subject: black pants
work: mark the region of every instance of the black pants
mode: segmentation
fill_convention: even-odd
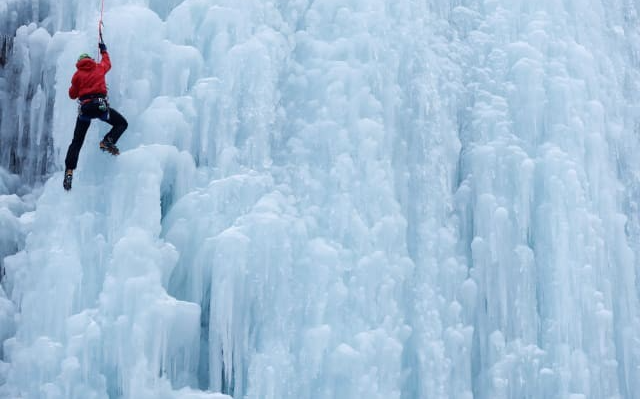
[[[83,105],[81,108],[81,112],[76,121],[76,125],[74,131],[74,137],[68,149],[65,161],[66,169],[75,169],[77,165],[79,153],[84,141],[88,129],[92,119],[97,118],[113,126],[111,130],[105,135],[105,139],[110,138],[115,144],[127,128],[128,124],[124,117],[118,112],[112,108],[108,107],[106,112],[99,109],[99,105],[97,102]]]

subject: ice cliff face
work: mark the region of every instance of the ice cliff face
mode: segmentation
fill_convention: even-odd
[[[639,181],[640,71],[639,1],[635,0],[516,1],[304,0],[291,1],[157,0],[105,0],[105,38],[114,64],[108,80],[111,104],[131,122],[119,144],[122,154],[116,159],[101,153],[96,146],[107,126],[95,121],[87,135],[71,193],[63,192],[60,171],[72,133],[77,109],[66,93],[78,53],[95,52],[100,1],[10,1],[0,4],[1,49],[0,76],[0,252],[4,271],[0,299],[0,397],[53,398],[243,398],[640,398],[640,326],[638,320]],[[23,184],[45,183],[30,194]]]

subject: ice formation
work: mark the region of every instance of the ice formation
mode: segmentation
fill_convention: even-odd
[[[99,0],[3,0],[0,4],[0,262],[3,272],[0,294],[0,398],[84,399],[89,398],[264,398],[430,399],[435,398],[640,398],[639,249],[640,3],[636,0],[424,0],[105,0],[105,39],[114,65],[107,77],[111,104],[130,120],[116,159],[100,152],[97,145],[107,126],[94,121],[85,141],[71,192],[63,192],[61,170],[76,116],[76,106],[66,95],[78,53],[96,51]]]

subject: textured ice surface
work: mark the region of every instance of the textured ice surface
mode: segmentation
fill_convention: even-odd
[[[130,122],[117,159],[101,153],[96,145],[107,127],[95,122],[88,132],[71,192],[63,192],[59,171],[32,195],[20,191],[17,178],[0,170],[0,252],[6,272],[0,292],[0,398],[223,398],[397,398],[640,398],[640,334],[637,275],[640,228],[638,213],[640,46],[638,1],[509,1],[314,0],[281,1],[169,0],[105,0],[105,37],[114,66],[108,77],[111,102]],[[0,162],[28,182],[62,168],[77,109],[66,93],[78,53],[96,53],[96,30],[100,1],[11,1],[0,4],[0,22],[22,26],[11,34],[12,49],[0,74]]]

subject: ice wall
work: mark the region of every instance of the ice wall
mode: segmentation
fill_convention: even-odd
[[[2,91],[0,95],[0,164],[13,173],[19,174],[25,182],[37,182],[49,173],[55,167],[53,163],[53,140],[51,130],[51,121],[53,117],[55,70],[52,63],[48,59],[48,46],[51,39],[49,32],[33,23],[28,26],[21,26],[13,37],[5,38],[5,64],[0,71],[0,87]]]
[[[52,63],[47,61],[47,45],[50,39],[50,33],[54,31],[50,17],[51,7],[48,0],[4,0],[0,6],[0,93],[0,166],[20,175],[24,182],[33,183],[39,181],[55,169],[51,154],[53,149],[51,123],[53,112],[54,71]]]
[[[484,1],[336,0],[262,1],[186,0],[159,1],[105,0],[105,37],[114,66],[108,77],[111,104],[130,120],[118,159],[101,154],[96,145],[107,128],[96,122],[88,132],[71,193],[62,192],[60,173],[54,173],[45,184],[34,211],[28,205],[0,216],[8,227],[0,238],[0,254],[18,253],[4,259],[7,274],[0,291],[0,396],[39,398],[216,398],[226,394],[236,398],[638,398],[640,357],[638,311],[638,148],[640,61],[637,1]],[[76,111],[66,92],[78,53],[95,51],[99,1],[30,2],[48,11],[38,24],[20,27],[13,40],[14,81],[0,80],[7,115],[28,129],[4,128],[8,135],[26,134],[18,159],[37,175],[62,166]],[[51,143],[39,147],[34,137],[47,137],[47,123]]]
[[[593,2],[586,4],[552,4],[496,8],[485,22],[470,12],[460,15],[464,22],[478,28],[468,34],[475,50],[469,56],[485,60],[466,77],[475,87],[476,98],[468,112],[471,121],[462,150],[462,181],[457,200],[475,205],[463,207],[465,224],[474,226],[469,255],[473,263],[471,273],[485,302],[477,309],[474,339],[479,386],[489,390],[492,397],[523,396],[533,389],[540,397],[580,394],[589,397],[636,397],[639,391],[632,370],[638,369],[637,348],[627,337],[637,324],[637,289],[635,285],[635,258],[625,236],[624,181],[619,180],[620,149],[637,141],[628,118],[637,119],[637,112],[630,113],[624,89],[635,72],[624,44],[625,28],[632,36],[636,25],[625,25],[634,13],[632,4],[619,8]],[[513,20],[519,20],[515,37]],[[521,378],[522,384],[508,383]]]
[[[18,27],[33,22],[40,22],[47,24],[48,17],[51,12],[51,6],[49,0],[33,0],[29,1],[19,0],[4,0],[0,7],[0,19],[3,23],[0,27],[0,34],[13,36]]]

